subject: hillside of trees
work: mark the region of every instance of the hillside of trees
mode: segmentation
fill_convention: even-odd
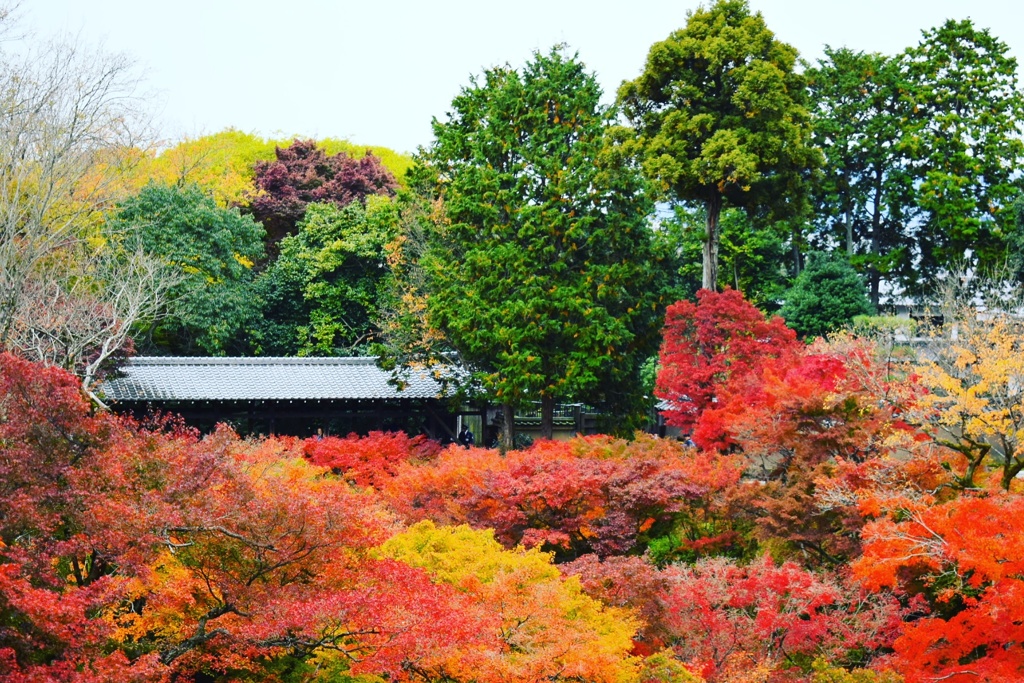
[[[742,0],[714,0],[690,13],[608,101],[581,57],[563,44],[470,78],[414,156],[337,139],[267,139],[235,129],[158,144],[130,61],[70,43],[0,56],[0,681],[227,681],[721,683],[879,683],[1024,679],[1022,531],[1024,439],[1024,99],[1007,45],[969,20],[949,20],[895,56],[838,48],[809,65]],[[500,404],[507,421],[500,449],[447,447],[401,432],[324,439],[240,438],[227,425],[202,435],[171,414],[139,421],[112,413],[100,386],[129,356],[374,356],[394,374],[458,364],[456,399]],[[537,408],[549,437],[556,403],[586,403],[605,416],[607,435],[516,445],[513,415]],[[656,410],[681,440],[642,434]]]

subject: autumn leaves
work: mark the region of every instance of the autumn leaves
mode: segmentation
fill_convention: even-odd
[[[155,680],[200,674],[222,680],[385,679],[395,681],[841,681],[1012,680],[1021,669],[1021,544],[1019,483],[1004,472],[1016,462],[1009,423],[987,416],[1017,383],[1012,344],[995,343],[1014,321],[993,315],[959,321],[957,342],[924,373],[885,354],[872,339],[841,336],[807,346],[731,292],[702,294],[697,303],[675,305],[669,318],[660,387],[701,449],[644,435],[628,441],[602,436],[538,443],[526,451],[444,448],[416,436],[376,433],[366,437],[242,440],[225,428],[203,438],[171,419],[140,425],[90,411],[73,376],[7,355],[0,362],[0,675],[11,680]],[[991,431],[957,432],[945,417],[953,404]]]
[[[658,390],[672,403],[671,420],[691,431],[699,449],[639,434],[632,442],[605,436],[539,442],[523,452],[449,447],[397,433],[341,438],[243,440],[225,428],[203,437],[171,419],[139,424],[92,412],[73,376],[7,355],[0,362],[0,674],[10,680],[156,680],[201,675],[223,680],[327,680],[358,676],[396,681],[777,681],[1014,680],[1024,663],[1020,556],[1024,555],[1014,396],[1019,387],[1016,319],[991,312],[953,314],[935,334],[944,351],[902,360],[868,337],[844,335],[806,345],[776,320],[767,320],[735,292],[703,292],[696,303],[679,303],[670,310]]]

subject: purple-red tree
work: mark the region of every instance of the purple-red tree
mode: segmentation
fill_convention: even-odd
[[[330,156],[312,140],[295,140],[288,148],[276,148],[276,161],[257,162],[255,166],[255,184],[259,192],[251,205],[253,214],[263,225],[267,232],[269,244],[274,244],[287,235],[295,232],[296,224],[303,218],[308,203],[329,203],[342,207],[354,201],[363,201],[371,194],[393,195],[397,187],[397,181],[376,156],[369,152],[361,158],[356,159],[343,152]]]

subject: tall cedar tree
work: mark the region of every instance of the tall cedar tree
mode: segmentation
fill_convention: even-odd
[[[660,258],[655,258],[647,218],[651,205],[638,172],[625,161],[620,142],[605,135],[612,113],[600,103],[601,91],[594,76],[558,46],[546,55],[537,53],[521,72],[506,66],[490,70],[455,97],[446,121],[434,121],[435,142],[421,153],[422,172],[431,175],[429,191],[444,200],[449,221],[436,227],[423,264],[429,279],[428,314],[491,396],[504,405],[506,415],[534,400],[541,402],[543,435],[551,437],[554,403],[566,399],[602,403],[626,416],[639,402],[639,367],[656,346],[663,287]],[[515,428],[505,430],[509,443]]]
[[[929,289],[929,281],[962,264],[987,270],[1003,265],[1013,245],[1013,201],[1021,189],[1014,170],[1024,161],[1021,121],[1024,117],[1024,101],[1018,89],[1016,60],[1008,55],[1007,45],[968,21],[949,21],[923,34],[921,43],[894,57],[831,49],[817,67],[808,72],[815,113],[815,141],[824,151],[828,163],[815,192],[816,213],[825,242],[844,241],[852,262],[867,275],[872,300],[877,306],[886,281],[917,295]]]
[[[369,152],[361,158],[354,158],[343,152],[330,156],[312,140],[295,140],[288,148],[276,147],[276,161],[255,163],[255,184],[259,193],[252,202],[251,211],[267,230],[269,243],[273,246],[286,235],[294,234],[296,226],[305,214],[306,206],[311,203],[330,203],[342,207],[355,200],[364,201],[369,194],[392,195],[397,187],[397,181],[376,156]]]
[[[1008,238],[1008,266],[1009,274],[1019,283],[1024,282],[1024,195],[1020,195],[1015,201],[1013,207],[1015,222],[1011,233]]]
[[[666,189],[672,200],[700,202],[706,207],[702,288],[716,289],[720,214],[724,202],[778,219],[799,213],[803,207],[804,174],[819,164],[819,153],[810,146],[810,129],[804,78],[794,71],[798,55],[794,48],[775,39],[759,12],[752,15],[746,0],[719,0],[708,8],[701,7],[688,15],[687,25],[651,47],[643,74],[621,86],[618,95],[626,115],[640,135],[636,143],[646,174]]]
[[[1008,54],[1010,48],[985,30],[976,29],[969,20],[949,21],[939,28],[925,32],[921,43],[901,56],[908,75],[914,104],[907,144],[918,186],[916,202],[923,215],[923,223],[913,234],[921,263],[915,274],[933,278],[968,259],[970,264],[986,269],[1001,266],[1006,260],[1006,235],[1012,231],[1014,222],[1012,204],[1022,188],[1018,170],[1024,162],[1024,98],[1018,88],[1016,60]]]
[[[768,224],[754,219],[741,209],[727,207],[722,210],[719,222],[719,285],[733,287],[763,311],[778,309],[778,302],[791,283],[789,268],[791,257],[791,245],[787,244],[791,227],[784,222]],[[655,238],[664,242],[664,248],[673,255],[673,295],[679,298],[692,298],[701,287],[703,238],[706,219],[705,206],[679,203],[674,206],[673,216],[661,219]]]
[[[907,86],[898,60],[881,55],[828,48],[816,67],[807,72],[813,102],[814,142],[824,153],[827,162],[815,185],[813,195],[817,238],[825,244],[842,243],[850,262],[866,276],[872,303],[878,306],[883,282],[892,282],[907,276],[912,251],[904,227],[916,213],[914,206],[913,176],[907,162],[902,130],[911,113],[912,104],[906,96]]]

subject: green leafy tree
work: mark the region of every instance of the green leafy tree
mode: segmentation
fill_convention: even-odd
[[[873,311],[864,283],[856,271],[845,258],[838,254],[818,253],[810,254],[805,268],[796,279],[791,289],[787,292],[784,304],[780,312],[788,325],[804,337],[822,336],[851,323],[855,316],[871,315]]]
[[[1012,277],[1019,282],[1024,282],[1024,195],[1020,195],[1013,204],[1014,218],[1014,226],[1008,238],[1008,275]]]
[[[651,206],[641,177],[622,150],[622,139],[606,136],[612,112],[600,104],[601,92],[596,80],[577,59],[556,48],[547,54],[537,53],[521,72],[507,66],[491,69],[456,96],[446,120],[433,122],[435,141],[421,153],[421,175],[428,176],[427,190],[444,201],[445,218],[437,223],[422,263],[427,282],[426,315],[433,329],[441,331],[488,395],[503,404],[507,416],[531,401],[541,402],[543,433],[551,436],[553,408],[557,400],[570,399],[604,404],[623,416],[643,413],[639,368],[656,346],[663,294],[661,262],[654,253],[647,216]],[[504,438],[510,443],[515,423],[510,420]]]
[[[179,282],[170,289],[167,314],[148,330],[139,344],[140,351],[186,355],[207,354],[220,355],[238,350],[235,345],[255,313],[251,291],[253,262],[262,257],[264,232],[260,224],[236,210],[220,207],[212,197],[195,185],[172,186],[150,183],[139,194],[123,202],[110,221],[112,231],[134,234],[144,250],[162,259],[180,274]]]
[[[303,297],[304,274],[299,263],[278,258],[259,275],[253,285],[253,295],[261,314],[253,322],[249,335],[250,350],[254,355],[273,356],[297,356],[300,345],[298,329],[309,322],[309,306]]]
[[[913,106],[908,141],[917,187],[917,205],[925,215],[915,232],[920,275],[933,280],[939,273],[964,262],[985,270],[1002,265],[1006,258],[1006,238],[1014,223],[1012,204],[1022,188],[1018,170],[1024,163],[1024,99],[1018,87],[1016,59],[1010,56],[1007,45],[969,21],[948,21],[939,28],[924,32],[922,43],[906,51],[902,58],[910,83]],[[921,285],[915,277],[909,284],[916,288]]]
[[[879,305],[882,282],[894,284],[912,271],[912,244],[905,227],[916,214],[913,181],[905,141],[905,128],[912,113],[908,93],[909,85],[898,60],[878,54],[826,48],[825,55],[807,74],[813,104],[814,144],[824,152],[825,164],[814,185],[814,241],[822,248],[842,247],[852,264],[865,275],[873,305]]]
[[[800,214],[805,208],[803,189],[807,172],[819,164],[819,153],[810,146],[810,129],[804,78],[796,72],[797,50],[775,39],[760,13],[752,14],[746,0],[719,0],[708,8],[702,7],[688,14],[687,25],[651,47],[643,74],[621,86],[618,95],[626,115],[640,136],[636,142],[645,172],[677,200],[703,203],[706,213],[703,249],[702,288],[713,289],[717,286],[721,211],[724,204],[744,207],[770,220]]]
[[[260,352],[276,355],[351,355],[367,351],[378,333],[377,320],[382,299],[388,295],[390,274],[385,247],[395,237],[399,213],[393,201],[384,197],[369,197],[365,208],[357,201],[340,208],[332,204],[310,204],[298,226],[298,233],[282,239],[279,257],[260,278],[257,286],[263,305],[263,319],[256,334]]]

